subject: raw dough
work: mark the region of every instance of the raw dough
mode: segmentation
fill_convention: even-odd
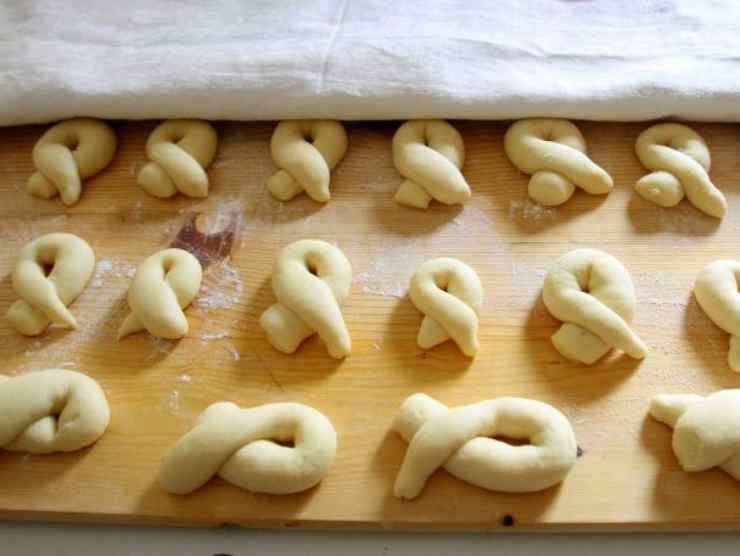
[[[628,326],[634,314],[636,301],[633,283],[627,271],[616,258],[600,250],[580,248],[563,255],[548,272],[543,289],[543,301],[553,316],[564,323],[552,337],[553,345],[566,358],[591,365],[613,348],[619,349],[634,358],[641,359],[647,355],[647,346]]]
[[[448,205],[465,203],[471,198],[471,190],[460,170],[464,164],[465,152],[464,143],[461,135],[452,125],[442,120],[412,120],[401,125],[393,137],[393,156],[395,166],[404,179],[395,196],[395,202],[417,208],[427,208],[432,199]]]
[[[698,275],[694,287],[694,293],[699,304],[712,321],[718,326],[731,335],[728,356],[728,364],[733,371],[740,372],[740,294],[737,287],[740,282],[740,262],[729,260],[718,260],[707,265]]]
[[[181,249],[171,248],[159,252],[146,259],[138,268],[128,292],[128,302],[131,312],[125,319],[119,328],[118,335],[119,340],[128,335],[146,329],[154,336],[170,339],[184,338],[189,329],[188,321],[183,311],[194,299],[200,288],[202,277],[202,269],[198,260],[191,254]]]
[[[95,265],[95,256],[88,243],[75,235],[64,233],[52,233],[40,237],[25,245],[20,252],[12,277],[13,288],[21,299],[12,304],[6,314],[8,321],[20,333],[31,336],[41,334],[51,322],[70,328],[77,329],[77,321],[67,307],[79,296],[92,276]]]
[[[702,137],[689,127],[674,123],[653,125],[641,133],[636,142],[636,153],[642,164],[653,172],[641,178],[636,185],[636,191],[645,199],[664,207],[676,206],[686,195],[692,204],[707,214],[716,218],[723,218],[727,209],[727,202],[721,191],[714,186],[708,175],[710,167],[710,154],[707,146]]]
[[[160,198],[170,197],[179,192],[190,197],[207,197],[209,188],[209,180],[205,171],[212,163],[218,149],[218,135],[210,123],[202,120],[181,120],[165,120],[152,132],[147,141],[146,154],[151,161],[142,168],[138,175],[137,182],[147,193]]]
[[[260,318],[260,324],[265,331],[270,342],[276,349],[285,353],[293,353],[304,340],[317,332],[326,345],[330,355],[335,358],[344,358],[351,352],[351,340],[339,305],[348,296],[352,278],[351,264],[339,248],[323,241],[307,239],[297,241],[285,247],[274,263],[272,274],[272,287],[278,302],[267,309]]]
[[[436,258],[423,263],[417,270],[411,280],[409,293],[413,304],[425,315],[420,328],[417,340],[419,346],[424,349],[429,349],[452,338],[464,354],[474,357],[480,347],[477,335],[479,323],[478,315],[482,302],[482,287],[479,277],[472,268],[456,259],[450,258]]]
[[[304,491],[318,484],[327,473],[335,457],[337,438],[331,422],[320,412],[308,406],[296,403],[274,403],[243,410],[230,402],[218,402],[207,408],[198,419],[195,427],[181,438],[163,460],[160,471],[160,482],[164,489],[174,494],[188,494],[199,488],[216,475],[242,489],[269,494],[290,494]],[[279,444],[291,441],[294,446],[286,446]]]
[[[327,202],[330,198],[330,187],[331,172],[345,155],[348,144],[347,134],[343,126],[339,121],[325,120],[299,120],[280,122],[273,133],[270,148],[273,161],[281,169],[268,180],[267,187],[274,197],[282,201],[287,201],[304,191],[316,202]]]
[[[64,205],[72,205],[79,200],[81,193],[81,181],[91,177],[107,167],[115,154],[117,143],[114,131],[103,121],[87,118],[76,118],[59,123],[46,131],[34,146],[32,156],[37,172],[30,177],[27,186],[28,192],[37,197],[49,199],[59,194]]]
[[[0,448],[12,451],[22,451],[38,454],[75,451],[94,443],[106,430],[110,417],[109,407],[103,391],[95,380],[81,373],[63,369],[51,369],[9,377],[0,374]]]
[[[650,409],[650,416],[674,429],[672,444],[674,452],[684,470],[688,472],[703,471],[718,466],[737,480],[740,480],[740,389],[721,390],[706,397],[689,394],[659,395],[653,398]]]
[[[585,140],[577,127],[568,120],[536,118],[517,121],[507,130],[504,141],[505,152],[513,165],[523,172],[532,175],[528,186],[529,196],[543,206],[555,206],[566,202],[573,194],[577,185],[589,194],[600,195],[608,194],[613,188],[613,181],[610,175],[588,158]]]
[[[451,474],[466,482],[485,489],[506,492],[532,492],[542,490],[561,482],[575,463],[577,455],[577,443],[569,421],[560,411],[545,403],[528,399],[504,397],[450,409],[424,394],[414,394],[404,401],[392,429],[410,443],[394,486],[394,495],[400,498],[411,499],[420,494],[427,480],[439,467],[443,467]],[[514,446],[493,437],[502,436],[517,439],[528,439],[529,445]]]

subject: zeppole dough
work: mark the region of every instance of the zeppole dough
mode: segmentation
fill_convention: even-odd
[[[723,218],[727,209],[727,202],[721,191],[714,186],[708,175],[710,167],[710,154],[707,146],[702,137],[689,127],[674,123],[665,123],[652,126],[641,133],[636,142],[636,153],[642,164],[653,172],[641,178],[636,185],[636,191],[645,199],[664,207],[676,206],[686,195],[692,204],[705,213],[716,218]]]
[[[462,204],[471,198],[471,190],[460,170],[463,166],[465,155],[464,143],[461,135],[452,125],[442,120],[412,120],[401,125],[393,137],[393,157],[395,166],[404,179],[395,196],[395,202],[417,208],[427,208],[432,198],[447,205]]]
[[[698,275],[694,287],[694,293],[699,304],[710,319],[718,326],[730,334],[730,347],[728,355],[728,364],[733,371],[740,372],[740,294],[737,287],[740,282],[740,262],[729,260],[718,260],[707,265]]]
[[[560,411],[545,403],[528,399],[504,397],[450,409],[425,394],[414,394],[404,401],[392,429],[410,443],[394,486],[394,495],[400,498],[413,499],[419,495],[429,477],[441,466],[460,480],[485,489],[504,492],[533,492],[548,488],[562,481],[576,461],[578,447],[570,423]],[[497,440],[496,436],[528,440],[528,445],[516,446]]]
[[[339,305],[348,296],[352,278],[351,264],[339,248],[323,241],[307,239],[297,241],[284,248],[274,263],[272,274],[272,287],[278,302],[267,309],[260,318],[260,324],[265,331],[270,342],[275,348],[284,353],[293,353],[305,339],[317,333],[325,343],[330,355],[335,358],[344,358],[351,352],[351,340]]]
[[[438,258],[427,261],[420,266],[412,277],[409,291],[412,303],[425,315],[420,328],[417,341],[420,348],[429,349],[452,338],[463,353],[474,357],[480,347],[477,335],[479,323],[478,315],[482,302],[482,287],[479,277],[472,268],[456,259],[450,258]]]
[[[586,142],[578,128],[568,120],[536,118],[517,121],[507,130],[504,141],[505,151],[512,164],[525,173],[531,175],[528,187],[529,196],[543,206],[555,206],[566,202],[573,194],[576,186],[590,194],[599,195],[608,194],[613,188],[613,181],[610,175],[597,165],[587,156]]]
[[[209,188],[209,180],[205,170],[214,160],[218,146],[218,135],[210,123],[202,120],[180,120],[166,120],[155,128],[147,140],[146,152],[150,162],[141,169],[138,175],[137,182],[147,193],[160,198],[170,197],[179,192],[190,197],[207,197]]]
[[[339,121],[325,120],[297,120],[279,122],[271,138],[270,148],[273,161],[281,169],[268,180],[267,187],[275,198],[282,201],[288,201],[304,191],[315,201],[325,203],[330,199],[330,186],[331,172],[345,155],[348,145],[348,139],[345,129]]]
[[[560,353],[568,359],[592,365],[614,347],[634,358],[641,359],[647,355],[647,348],[643,341],[630,329],[629,324],[634,314],[636,301],[633,283],[627,271],[616,258],[600,250],[580,248],[563,255],[548,272],[543,289],[543,300],[550,313],[564,323],[552,337],[553,344]]]
[[[95,380],[81,373],[68,370],[51,369],[9,377],[0,374],[0,448],[12,451],[21,451],[37,454],[75,451],[94,443],[105,432],[110,418],[109,407],[103,391]]]
[[[82,180],[89,178],[101,171],[110,163],[115,153],[117,144],[115,133],[107,124],[99,120],[87,118],[76,118],[59,123],[46,131],[34,146],[32,156],[37,172],[30,177],[27,185],[28,193],[47,200],[60,194],[62,202],[67,205],[75,204],[80,198]]]
[[[673,450],[683,469],[688,472],[703,471],[718,466],[737,480],[740,480],[740,389],[730,389],[716,392],[706,397],[689,394],[673,394],[659,395],[653,398],[650,409],[650,416],[674,429],[672,442]]]
[[[146,259],[138,268],[128,291],[128,302],[131,312],[125,319],[119,328],[118,335],[119,340],[128,335],[146,329],[154,336],[170,339],[184,338],[189,329],[188,321],[183,311],[194,299],[200,288],[202,277],[202,269],[198,260],[189,252],[176,248],[170,248],[159,252]]]
[[[12,304],[6,314],[8,321],[20,333],[31,336],[41,334],[50,323],[76,329],[77,321],[67,307],[79,296],[92,276],[95,265],[95,256],[88,243],[75,235],[64,233],[51,233],[35,239],[22,248],[12,275],[12,284],[16,293],[21,299]]]
[[[181,438],[163,460],[160,471],[160,482],[164,489],[175,494],[188,494],[199,488],[216,475],[241,489],[270,494],[290,494],[304,491],[318,484],[327,473],[335,457],[337,440],[335,430],[329,420],[320,412],[308,406],[296,403],[274,403],[243,410],[230,402],[218,402],[207,408],[198,419],[195,427]],[[280,445],[292,441],[292,446]]]

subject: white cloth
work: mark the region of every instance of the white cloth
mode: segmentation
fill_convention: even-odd
[[[80,115],[128,119],[182,117],[246,120],[321,117],[344,119],[400,119],[422,117],[489,119],[549,116],[611,120],[637,120],[671,116],[695,120],[740,121],[740,3],[736,0],[510,0],[484,1],[462,0],[266,0],[176,1],[4,0],[0,14],[0,125],[42,122]]]

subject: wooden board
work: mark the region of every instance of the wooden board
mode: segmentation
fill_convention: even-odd
[[[73,231],[91,242],[99,261],[96,276],[72,309],[82,324],[80,331],[53,329],[38,338],[22,338],[0,320],[0,368],[9,373],[56,366],[79,369],[98,379],[106,390],[114,416],[107,434],[93,447],[71,455],[33,456],[3,452],[0,456],[0,509],[6,518],[274,526],[507,529],[532,528],[735,528],[740,517],[740,487],[720,470],[689,475],[681,471],[671,451],[671,430],[645,417],[650,396],[664,392],[707,392],[740,385],[740,377],[727,368],[728,337],[701,312],[690,292],[696,274],[709,260],[740,256],[740,128],[729,125],[696,125],[712,149],[714,182],[729,196],[729,216],[720,224],[685,203],[671,210],[651,205],[634,195],[633,184],[644,172],[633,154],[634,140],[645,124],[580,123],[594,159],[615,177],[616,189],[609,197],[590,197],[580,192],[561,209],[541,209],[526,201],[527,178],[508,163],[502,148],[504,123],[458,123],[468,150],[464,171],[475,193],[465,209],[435,205],[425,212],[400,207],[391,200],[400,180],[392,164],[390,142],[397,124],[348,124],[351,148],[333,177],[332,201],[323,207],[302,197],[284,205],[271,199],[263,184],[274,169],[267,150],[272,124],[217,124],[222,140],[219,156],[210,172],[212,191],[207,200],[153,199],[135,185],[135,174],[145,161],[144,144],[154,122],[115,124],[121,144],[113,165],[88,183],[80,203],[66,210],[59,202],[33,199],[24,192],[24,182],[33,170],[29,153],[43,127],[0,129],[0,311],[14,300],[9,277],[19,247],[48,231]],[[584,454],[562,486],[526,495],[494,494],[467,485],[440,470],[417,500],[401,503],[390,491],[407,445],[388,429],[402,399],[421,390],[451,406],[504,395],[536,398],[558,406],[571,420]],[[155,482],[161,457],[206,406],[221,399],[247,406],[287,400],[310,404],[330,417],[341,436],[335,466],[319,487],[301,495],[276,497],[243,492],[217,479],[189,497],[166,495]],[[559,324],[546,312],[539,295],[546,269],[560,254],[579,246],[597,246],[617,256],[631,272],[639,296],[635,328],[651,348],[643,363],[613,356],[590,368],[564,361],[548,340]],[[280,354],[268,344],[258,324],[259,314],[275,301],[268,281],[274,256],[284,244],[309,236],[337,243],[354,265],[354,284],[344,310],[353,341],[353,353],[342,363],[331,359],[317,339],[309,340],[293,357]],[[196,213],[201,230],[216,230],[236,214],[241,221],[228,259],[209,265],[199,300],[187,311],[192,329],[180,342],[156,341],[144,333],[117,343],[113,335],[125,312],[125,293],[136,264],[169,244]],[[408,279],[421,261],[444,254],[458,257],[477,269],[485,288],[478,357],[467,360],[451,343],[423,353],[414,341],[421,318],[406,296]]]

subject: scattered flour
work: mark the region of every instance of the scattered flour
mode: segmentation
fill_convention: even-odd
[[[110,277],[132,279],[136,272],[136,267],[132,264],[126,262],[106,260],[99,260],[96,266],[95,272],[91,281],[91,286],[96,287],[101,287],[107,284],[107,281]]]
[[[193,379],[192,376],[186,373],[184,373],[177,376],[176,379],[177,382],[183,384],[188,384],[192,383]]]
[[[239,277],[238,270],[230,264],[228,257],[222,262],[214,266],[204,279],[200,292],[193,304],[197,307],[206,311],[217,309],[227,309],[236,305],[243,290],[243,284]]]
[[[227,338],[229,333],[221,331],[223,332],[211,333],[205,333],[201,334],[200,338],[202,342]]]
[[[509,217],[513,220],[520,220],[536,222],[554,220],[558,214],[557,208],[553,207],[546,207],[532,201],[528,197],[525,201],[516,200],[510,201],[509,210]]]
[[[182,406],[181,401],[180,394],[178,390],[173,390],[167,395],[166,402],[166,408],[171,414],[176,415],[178,414]]]
[[[229,355],[231,356],[234,361],[238,361],[241,359],[241,355],[239,351],[232,345],[231,344],[227,344],[224,348]]]

